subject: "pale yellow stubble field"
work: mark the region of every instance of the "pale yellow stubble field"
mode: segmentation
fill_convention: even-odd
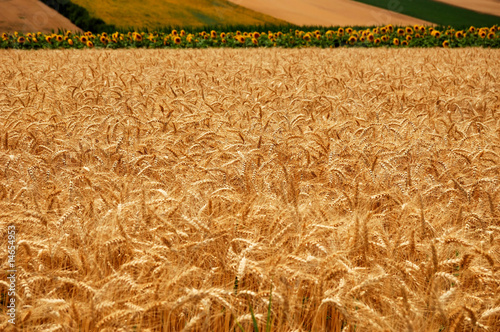
[[[265,330],[270,298],[272,331],[497,331],[500,327],[500,197],[499,193],[500,155],[500,51],[483,49],[382,49],[124,50],[4,51],[0,52],[0,246],[7,248],[6,226],[13,223],[17,226],[17,328],[21,330],[140,331],[229,331],[252,330],[251,305],[261,330]],[[10,329],[6,314],[1,313],[0,330]],[[6,278],[0,282],[3,300],[8,287]],[[7,262],[7,250],[1,249],[1,262]]]

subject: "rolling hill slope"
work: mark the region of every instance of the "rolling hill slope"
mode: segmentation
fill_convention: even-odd
[[[391,11],[350,0],[275,0],[271,1],[267,0],[229,0],[235,3],[244,6],[256,11],[272,15],[298,25],[304,25],[343,26],[352,25],[365,26],[391,24],[407,25],[408,24],[431,24],[430,22]]]
[[[251,25],[264,24],[284,24],[286,22],[265,14],[256,12],[225,0],[186,0],[182,1],[176,0],[144,0],[139,2],[136,0],[124,0],[119,2],[111,0],[102,0],[97,2],[90,0],[71,0],[75,3],[87,9],[92,16],[100,18],[109,24],[113,24],[120,28],[134,27],[139,28],[146,27],[152,29],[157,27],[174,26],[200,26],[218,24],[228,25],[245,24]],[[154,12],[149,8],[155,8]]]
[[[2,0],[0,8],[0,32],[38,32],[38,31],[47,33],[53,30],[56,31],[60,28],[74,31],[79,29],[66,18],[53,9],[49,7],[37,0]]]

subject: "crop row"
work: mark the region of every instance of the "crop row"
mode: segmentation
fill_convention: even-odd
[[[217,31],[189,33],[184,30],[173,30],[169,33],[163,32],[133,32],[123,33],[117,32],[110,34],[105,32],[96,34],[89,32],[75,34],[70,31],[64,31],[59,33],[45,34],[40,32],[21,34],[16,32],[12,34],[3,33],[0,40],[0,48],[30,49],[49,48],[126,48],[168,48],[247,47],[323,47],[321,48],[346,46],[363,47],[377,47],[381,46],[402,47],[489,47],[496,48],[500,47],[500,35],[498,26],[477,28],[473,26],[465,30],[456,30],[450,27],[440,29],[418,25],[402,27],[386,26],[356,30],[349,27],[332,30],[318,30],[308,31],[291,29],[287,32],[257,32],[231,32]]]

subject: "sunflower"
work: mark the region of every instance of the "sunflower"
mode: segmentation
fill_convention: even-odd
[[[373,34],[369,34],[367,38],[370,42],[372,42],[376,39],[375,38]]]
[[[350,34],[354,31],[353,30],[352,28],[348,28],[345,30],[347,34]]]
[[[74,45],[73,44],[73,40],[72,39],[68,39],[67,41],[70,46]]]
[[[413,29],[416,31],[420,30],[419,24],[418,26],[417,24],[413,26]]]
[[[279,39],[280,38],[281,38],[283,34],[281,31],[278,31],[277,35]]]
[[[236,38],[239,42],[243,44],[245,42],[245,38],[244,37],[240,35],[241,36],[237,36]]]
[[[455,33],[455,37],[458,39],[460,39],[464,37],[463,31],[458,31]]]
[[[106,36],[102,35],[101,36],[99,39],[101,43],[105,44],[107,43],[107,39]]]
[[[405,40],[404,39],[401,43],[401,46],[408,46],[408,42]]]
[[[88,40],[90,41],[87,41],[86,45],[87,47],[92,48],[94,47],[94,43],[93,45],[92,41]]]
[[[252,38],[252,42],[254,45],[258,45],[258,40],[256,38]]]
[[[395,28],[391,25],[393,24],[390,24],[386,26],[386,29],[390,32],[392,33],[394,29]]]
[[[226,39],[222,39],[221,41],[224,45],[225,43],[226,45],[227,41]]]
[[[406,39],[409,43],[412,39],[412,36],[411,35],[407,35],[406,38]]]
[[[142,40],[142,35],[138,33],[134,33],[133,36],[134,41],[139,42],[143,41]]]
[[[261,35],[257,32],[254,32],[253,34],[253,38],[258,39],[260,36]]]
[[[226,35],[223,31],[220,35],[220,38],[223,39],[227,36]]]
[[[485,38],[487,35],[485,31],[483,30],[481,30],[478,35],[482,38]]]
[[[210,35],[212,39],[216,39],[217,37],[217,32],[213,30],[212,30],[210,34]]]
[[[442,45],[444,48],[448,48],[449,46],[449,42],[450,41],[447,40],[443,41]]]
[[[488,32],[487,38],[490,39],[494,39],[495,35],[495,33],[491,32],[489,34]]]
[[[56,38],[56,39],[58,42],[62,42],[63,41],[63,37],[61,35],[57,35]]]
[[[441,35],[441,33],[439,31],[435,30],[432,32],[432,34],[434,37],[439,39]]]
[[[344,29],[343,28],[339,28],[337,33],[341,36],[342,35],[344,34]]]
[[[357,38],[354,36],[350,36],[352,37],[349,37],[348,42],[351,46],[352,45],[357,41]]]
[[[80,41],[82,43],[86,44],[88,40],[89,39],[85,36],[81,36]]]
[[[394,38],[393,40],[393,44],[397,46],[401,43],[400,42],[398,38]]]
[[[172,30],[171,34],[174,36],[177,36],[178,34],[177,30],[173,29],[175,30]]]
[[[177,35],[174,39],[174,43],[178,45],[181,44],[181,40],[182,41],[180,37],[178,36]]]
[[[379,38],[377,38],[374,40],[374,44],[378,44],[377,45],[381,43],[381,39]]]
[[[180,32],[180,36],[182,37],[186,35],[186,34],[185,30],[181,30]]]
[[[422,36],[418,33],[416,33],[414,37],[417,38],[421,38]]]
[[[374,28],[372,33],[375,34],[379,34],[379,28]]]
[[[387,29],[385,27],[381,27],[383,28],[380,28],[380,32],[381,34],[385,34],[387,31]]]
[[[472,25],[469,29],[470,34],[471,33],[474,33],[476,30],[477,29],[473,26]]]
[[[413,29],[410,27],[406,27],[406,32],[405,30],[406,34],[410,35],[413,34]]]
[[[359,40],[361,41],[359,42],[363,42],[367,39],[363,36],[361,36]]]
[[[239,31],[236,31],[236,35],[239,36],[241,35],[241,31],[237,30]]]
[[[383,35],[381,38],[381,39],[383,42],[387,42],[389,39],[387,35]]]
[[[21,37],[18,37],[17,42],[21,44],[25,42],[26,41],[24,37],[23,36],[19,36]]]
[[[45,35],[45,40],[49,43],[51,43],[52,39],[52,37],[48,35],[46,37]]]
[[[36,37],[33,37],[32,40],[32,42],[37,43],[38,41]]]
[[[398,35],[401,36],[405,34],[405,31],[403,29],[399,28],[397,31]]]
[[[306,40],[304,41],[309,42],[311,39],[311,37],[309,33],[307,33],[303,36],[303,40]]]

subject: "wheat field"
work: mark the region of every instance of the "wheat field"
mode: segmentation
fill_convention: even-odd
[[[500,331],[500,51],[486,49],[312,49],[104,50],[0,51],[0,192],[1,262],[7,271],[7,225],[17,228],[17,321],[14,329],[3,309],[0,318],[0,330],[37,331],[243,331],[358,331]],[[7,279],[0,280],[2,307],[6,308]]]

